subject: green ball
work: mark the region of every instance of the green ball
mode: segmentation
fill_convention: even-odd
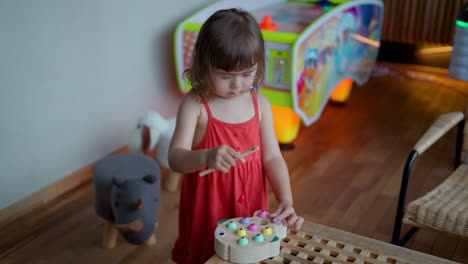
[[[237,224],[234,222],[230,222],[225,226],[229,229],[236,229],[237,228]]]
[[[238,244],[242,246],[245,246],[249,244],[248,239],[244,237],[243,237],[238,240]]]
[[[265,240],[263,236],[259,234],[258,236],[257,234],[254,238],[254,241],[260,243],[264,242]]]

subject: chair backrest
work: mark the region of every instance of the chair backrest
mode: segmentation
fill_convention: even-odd
[[[413,149],[417,151],[420,155],[426,150],[440,138],[448,131],[465,118],[462,112],[452,112],[454,113],[449,113],[441,115],[437,118],[429,129],[425,133],[416,143]]]
[[[467,119],[466,117],[468,117],[468,106],[466,112],[465,110],[465,123],[463,131],[463,141],[461,153],[460,162],[464,164],[468,164],[468,123],[466,119]]]

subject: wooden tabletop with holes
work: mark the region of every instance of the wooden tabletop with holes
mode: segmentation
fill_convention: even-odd
[[[281,243],[280,255],[260,262],[258,264],[290,264],[309,263],[332,264],[336,263],[343,264],[351,263],[357,264],[428,264],[457,263],[413,250],[383,242],[333,228],[307,221],[306,221],[301,229],[296,232],[290,230],[287,237]],[[204,264],[227,264],[231,263],[220,258],[215,255]]]

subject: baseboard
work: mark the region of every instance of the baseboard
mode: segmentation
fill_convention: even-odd
[[[42,206],[76,188],[92,180],[92,173],[94,162],[84,167],[64,178],[44,188],[5,208],[0,211],[0,227],[4,226],[18,218],[25,215],[33,210]],[[127,147],[123,147],[112,153],[114,154],[119,153],[124,153],[129,151]]]
[[[433,83],[441,86],[449,88],[464,95],[468,95],[468,82],[456,79],[450,77],[448,69],[429,66],[416,65],[406,64],[402,64],[386,62],[377,62],[376,65],[383,67],[387,67],[393,70],[393,74],[401,78],[402,77],[410,79],[417,81]]]
[[[429,73],[438,75],[446,77],[448,77],[449,73],[447,68],[443,68],[431,66],[423,65],[410,64],[406,64],[391,62],[390,62],[379,61],[375,63],[380,66],[385,66],[390,67],[395,69],[406,70],[411,70]]]

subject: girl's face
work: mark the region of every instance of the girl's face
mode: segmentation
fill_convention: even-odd
[[[220,69],[216,69],[211,72],[211,84],[213,87],[215,95],[224,98],[231,98],[236,96],[245,91],[249,91],[255,79],[257,69],[257,65],[254,65],[253,67],[239,71],[233,71],[227,72]]]

